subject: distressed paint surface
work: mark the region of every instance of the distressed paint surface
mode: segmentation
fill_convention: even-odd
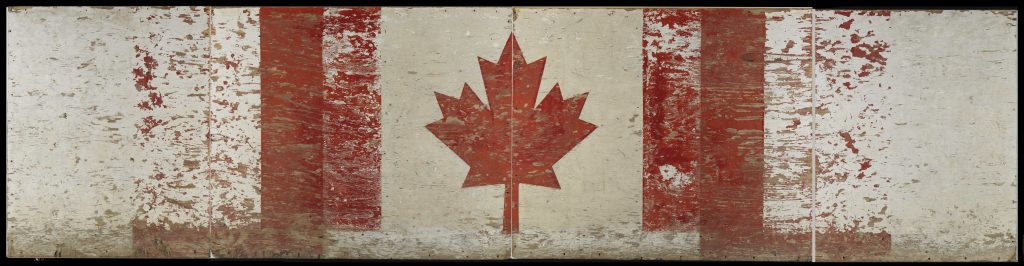
[[[125,71],[134,75],[134,88],[137,92],[131,113],[140,116],[134,119],[135,128],[132,139],[140,149],[139,158],[129,158],[137,162],[131,166],[144,169],[143,176],[134,176],[135,191],[132,200],[138,209],[133,225],[133,255],[143,257],[208,257],[209,251],[210,199],[210,184],[208,159],[210,148],[207,136],[210,132],[209,123],[210,9],[201,7],[176,7],[167,9],[139,8],[131,11],[135,26],[130,37],[135,54],[132,69]]]
[[[648,9],[645,18],[645,123],[646,159],[644,222],[646,231],[696,231],[703,241],[699,248],[703,258],[773,260],[807,260],[810,252],[811,169],[810,165],[811,35],[811,13],[807,10],[779,10],[763,11]],[[729,146],[736,150],[731,153],[754,158],[719,161],[729,154]],[[722,162],[764,162],[763,166],[746,167]],[[720,21],[745,22],[745,17],[756,18],[743,26],[728,26]],[[754,169],[762,169],[763,173],[752,172],[730,180],[729,176]],[[673,177],[696,177],[688,182],[676,182]],[[739,137],[716,137],[727,132],[738,133]],[[738,216],[724,219],[720,217],[730,213]],[[724,186],[719,182],[740,182]],[[752,127],[741,131],[734,127]],[[740,234],[733,230],[751,230]],[[714,25],[704,27],[703,21]],[[740,99],[751,101],[745,105]],[[731,189],[745,189],[742,193]],[[708,159],[716,163],[701,162]]]
[[[380,32],[380,8],[361,8],[341,9],[327,8],[324,13],[323,56],[325,72],[324,107],[323,113],[324,139],[323,155],[324,165],[324,222],[334,228],[342,230],[376,230],[380,228],[381,210],[381,179],[380,128],[381,104],[378,67],[377,36]]]
[[[14,257],[94,257],[509,258],[604,258],[621,259],[808,260],[812,251],[820,261],[1017,261],[1016,11],[864,11],[828,10],[464,8],[141,8],[8,8],[7,255]],[[450,114],[434,92],[467,100],[484,95],[477,106],[509,107],[509,150],[473,150],[475,156],[511,155],[520,162],[530,154],[566,154],[541,160],[523,173],[490,178],[514,186],[466,186],[474,164],[454,154],[424,126]],[[575,146],[547,146],[542,138],[515,139],[517,115],[529,116],[535,103],[542,112],[557,98],[585,94],[571,112],[597,128]],[[489,75],[478,58],[493,62],[517,54],[505,48],[513,31],[525,64],[506,75]],[[511,88],[507,98],[493,97],[490,87],[507,75]]]
[[[127,8],[100,9],[94,8],[40,8],[15,11],[7,10],[6,147],[7,156],[6,181],[6,251],[8,257],[116,257],[132,255],[132,223],[138,208],[131,202],[136,190],[133,179],[150,174],[139,167],[143,154],[133,138],[137,131],[136,98],[134,75],[130,74],[135,58],[131,36],[135,23],[132,10]],[[96,53],[104,55],[104,59],[95,58]]]
[[[256,246],[254,256],[315,257],[322,256],[324,240],[323,162],[324,130],[323,115],[325,78],[322,53],[323,8],[264,8],[259,11],[260,24],[261,132],[261,147],[262,187],[260,196],[262,204],[261,227],[264,246]]]
[[[547,57],[539,94],[546,94],[557,82],[563,95],[589,94],[579,119],[595,124],[598,128],[553,166],[558,175],[560,189],[531,186],[521,187],[520,233],[512,236],[515,245],[512,253],[515,258],[656,258],[669,259],[694,258],[697,235],[690,232],[642,232],[643,123],[642,37],[643,10],[518,8],[514,22],[516,36],[522,43],[523,53],[527,59]]]
[[[817,217],[818,253],[821,260],[984,261],[1016,261],[1016,195],[1016,103],[1016,12],[968,11],[897,11],[875,14],[857,11],[815,11],[818,19],[818,46],[815,85],[819,99],[818,154],[819,165],[817,199],[821,216]],[[859,245],[859,249],[848,249],[849,245]]]
[[[696,225],[699,221],[698,188],[700,145],[700,40],[701,32],[700,9],[644,9],[644,52],[644,188],[643,223],[645,231],[697,231]]]
[[[381,8],[380,33],[376,42],[381,104],[381,220],[379,229],[371,231],[353,231],[329,230],[326,237],[325,258],[351,258],[502,259],[510,257],[508,235],[502,233],[504,190],[498,186],[463,187],[469,169],[468,165],[451,151],[424,126],[441,118],[443,114],[437,104],[435,92],[446,95],[460,95],[464,84],[468,84],[476,95],[486,95],[478,57],[493,59],[498,57],[511,32],[512,9],[502,8]]]
[[[762,239],[763,215],[764,142],[764,53],[765,15],[759,12],[735,9],[703,10],[701,20],[701,118],[702,141],[700,146],[701,156],[698,160],[701,167],[699,176],[698,203],[700,207],[701,256],[705,258],[726,259],[735,259],[740,256],[756,256],[758,240]]]
[[[812,193],[812,143],[814,118],[811,113],[813,89],[812,84],[812,10],[807,10],[765,11],[766,18],[764,84],[765,113],[764,118],[764,161],[765,165],[763,218],[765,229],[784,234],[803,235],[793,239],[805,248],[802,252],[805,257],[810,248]]]
[[[210,137],[211,145],[210,152],[211,236],[213,243],[211,254],[218,257],[244,256],[244,249],[253,242],[251,231],[259,226],[262,205],[260,195],[261,187],[261,113],[260,34],[259,8],[213,8],[211,22],[213,29],[212,34],[210,92]]]
[[[899,92],[899,87],[893,88],[894,82],[886,66],[887,60],[892,54],[890,48],[893,41],[890,11],[816,11],[816,58],[815,87],[817,99],[814,112],[816,120],[816,207],[817,257],[823,260],[836,260],[885,256],[890,250],[891,235],[888,229],[888,203],[892,174],[878,171],[881,165],[892,162],[883,152],[892,142],[886,131],[893,117],[892,108],[900,103],[890,99]],[[850,249],[851,244],[861,248]]]

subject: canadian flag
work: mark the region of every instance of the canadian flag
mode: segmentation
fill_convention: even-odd
[[[307,7],[42,8],[7,8],[8,257],[471,258],[566,258],[756,260],[1017,260],[1016,91],[1016,11],[881,11],[786,9],[373,8]]]

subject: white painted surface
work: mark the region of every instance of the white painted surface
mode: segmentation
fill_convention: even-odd
[[[812,177],[811,168],[812,115],[810,111],[813,90],[811,76],[811,9],[766,12],[765,67],[765,79],[764,154],[765,158],[764,203],[764,223],[766,227],[781,233],[809,233],[811,221]]]
[[[696,254],[697,233],[642,232],[642,118],[643,94],[642,45],[643,19],[642,10],[518,8],[515,23],[516,35],[527,61],[547,56],[538,99],[543,98],[557,82],[564,97],[590,92],[579,119],[598,125],[596,129],[553,166],[562,189],[555,189],[524,185],[520,187],[520,212],[521,233],[514,236],[515,243],[514,258],[692,258]]]
[[[393,258],[466,258],[489,259],[508,258],[509,237],[501,232],[504,189],[501,185],[461,188],[469,167],[446,146],[424,127],[442,117],[433,92],[459,96],[464,83],[468,83],[478,95],[486,100],[478,57],[494,60],[500,55],[511,30],[511,8],[383,8],[378,46],[382,108],[382,212],[381,229],[377,232],[329,232],[331,243],[324,248],[328,257]]]
[[[515,258],[550,258],[559,257],[699,259],[698,233],[646,233],[641,231],[642,19],[641,10],[599,9],[529,9],[473,8],[384,8],[379,42],[383,116],[383,222],[380,232],[329,231],[328,258],[507,258],[513,243]],[[13,257],[115,257],[132,255],[132,220],[148,225],[200,228],[215,222],[233,228],[256,222],[259,212],[259,29],[257,8],[216,8],[211,19],[203,9],[177,8],[7,8],[7,255]],[[817,151],[819,165],[817,194],[818,230],[892,233],[891,254],[876,260],[1016,260],[1017,221],[1017,12],[1001,11],[894,11],[889,19],[857,17],[850,31],[838,29],[848,18],[818,10],[817,41],[840,40],[835,51],[818,50],[817,66],[849,54],[851,31],[859,34],[863,42],[888,42],[885,70],[857,76],[867,60],[853,57],[829,70],[814,67],[819,104],[816,118],[808,117],[806,11],[768,12],[766,84],[766,181],[765,216],[768,227],[783,233],[807,232],[808,188],[777,185],[808,182],[806,151],[811,120],[817,120]],[[541,96],[558,82],[565,96],[591,92],[580,119],[599,127],[555,165],[561,190],[521,185],[521,233],[512,238],[502,233],[502,186],[461,188],[468,166],[422,126],[441,118],[433,92],[458,95],[463,82],[484,96],[477,58],[496,59],[514,25],[517,37],[528,61],[547,56]],[[136,54],[136,44],[158,61],[152,82],[168,107],[142,111],[135,105],[148,99],[148,91],[136,90],[133,69],[145,65]],[[142,135],[138,127],[149,115],[169,123],[154,128],[152,136]],[[690,175],[664,167],[664,175],[685,185]],[[859,153],[854,154],[839,131],[849,133]],[[865,159],[872,160],[864,178],[856,178]],[[151,178],[159,171],[167,178]]]
[[[141,159],[132,137],[135,132],[133,112],[136,94],[131,68],[134,57],[129,35],[134,32],[131,9],[65,8],[7,9],[6,150],[7,257],[107,257],[128,255],[131,251],[131,222],[137,211],[131,200],[135,190],[132,179],[143,174],[133,160]]]
[[[889,198],[890,227],[893,233],[892,260],[952,261],[973,260],[999,261],[1018,260],[1014,254],[1017,249],[1018,169],[1017,109],[1018,101],[1017,12],[947,11],[937,13],[904,11],[892,13],[893,44],[889,68],[895,80],[891,96],[893,119],[885,135],[891,138],[891,147],[883,152],[891,159],[885,170],[893,176]]]
[[[212,18],[213,29],[210,68],[211,155],[210,162],[211,175],[212,217],[214,222],[228,228],[236,228],[258,222],[261,208],[260,185],[260,157],[261,146],[260,115],[260,37],[259,8],[214,8]]]

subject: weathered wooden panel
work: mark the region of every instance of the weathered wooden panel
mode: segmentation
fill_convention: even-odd
[[[102,9],[96,8],[31,8],[7,11],[7,101],[7,166],[6,170],[7,216],[7,257],[107,257],[132,255],[132,224],[139,207],[132,203],[137,190],[133,182],[150,174],[141,163],[147,158],[133,137],[140,132],[134,125],[140,120],[136,107],[138,95],[132,70],[135,58],[131,36],[135,31],[134,11],[127,8]]]
[[[717,10],[645,9],[645,63],[645,119],[645,147],[655,153],[644,159],[649,171],[645,178],[645,230],[697,231],[700,235],[700,258],[736,260],[808,260],[811,251],[810,234],[811,173],[810,160],[810,64],[811,14],[809,10],[755,10],[723,9]]]
[[[511,30],[512,10],[507,8],[381,8],[380,13],[380,31],[375,40],[380,91],[381,213],[379,229],[368,231],[329,230],[325,247],[325,258],[351,258],[500,259],[509,257],[509,235],[502,232],[504,188],[499,185],[463,187],[471,166],[448,148],[445,142],[433,135],[427,125],[444,118],[437,94],[458,96],[463,94],[464,84],[485,101],[485,78],[481,70],[481,59],[497,62]],[[344,36],[360,36],[356,33]]]
[[[380,129],[381,103],[378,71],[379,57],[376,47],[377,36],[380,32],[380,8],[349,8],[341,9],[327,8],[324,13],[323,56],[325,70],[324,141],[324,201],[325,223],[330,227],[345,230],[376,230],[380,228],[381,210],[380,200],[381,196],[380,184],[381,178]]]
[[[132,68],[126,71],[134,76],[135,102],[130,105],[136,110],[126,111],[131,114],[137,131],[133,135],[133,140],[141,150],[132,167],[144,168],[144,176],[135,176],[133,201],[138,209],[133,225],[134,256],[149,257],[209,257],[210,187],[208,158],[210,150],[209,134],[210,34],[210,22],[209,9],[200,7],[176,7],[167,9],[151,8],[138,8],[131,11],[134,25],[131,40],[135,54]]]
[[[763,216],[765,228],[783,234],[807,234],[801,238],[797,238],[803,247],[810,248],[806,243],[811,231],[811,212],[813,198],[812,149],[814,117],[811,112],[813,91],[812,82],[812,10],[766,11],[764,94],[765,109],[764,122],[764,158],[765,168]]]
[[[566,258],[833,261],[1016,261],[1016,147],[1016,11],[884,11],[784,9],[587,8],[226,8],[194,7],[80,8],[8,8],[8,82],[7,255],[15,257],[465,258]]]
[[[211,255],[217,257],[246,256],[245,252],[255,239],[251,234],[260,225],[262,204],[260,195],[261,187],[261,119],[260,36],[260,8],[212,8],[211,21],[213,27],[210,70],[210,125],[210,155],[211,237],[213,243]]]
[[[644,163],[643,220],[644,230],[651,231],[671,230],[676,231],[696,231],[699,220],[698,190],[700,183],[695,181],[698,175],[700,150],[700,71],[701,31],[700,10],[690,9],[645,9],[643,38],[644,52]]]
[[[1017,198],[1016,153],[1016,34],[1017,12],[969,11],[816,11],[817,29],[815,80],[818,104],[815,110],[818,122],[816,151],[819,163],[817,201],[819,215],[816,219],[817,253],[821,260],[890,260],[911,261],[1016,260],[1016,220]]]
[[[521,258],[693,258],[697,235],[691,232],[668,232],[646,233],[642,232],[643,120],[643,9],[577,9],[517,8],[514,28],[527,62],[543,58],[546,64],[537,95],[548,95],[556,86],[565,99],[586,93],[579,119],[597,126],[595,130],[567,153],[553,167],[560,187],[521,186],[521,233],[511,236],[514,242],[513,257]]]

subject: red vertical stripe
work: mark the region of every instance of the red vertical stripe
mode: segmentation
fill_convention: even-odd
[[[810,252],[810,236],[806,233],[779,234],[764,227],[764,176],[765,54],[766,16],[761,12],[735,9],[697,10],[653,9],[644,11],[644,184],[643,230],[648,231],[684,231],[697,229],[701,232],[700,249],[702,257],[714,259],[772,259],[789,260],[807,258]],[[693,177],[693,181],[672,180],[681,177]]]
[[[692,230],[698,221],[697,188],[699,184],[691,180],[698,173],[699,143],[700,132],[698,126],[700,95],[699,86],[699,54],[693,53],[698,43],[690,44],[666,43],[688,38],[695,39],[693,29],[686,26],[699,23],[700,15],[697,10],[671,9],[646,9],[644,13],[644,59],[643,63],[644,73],[644,119],[643,229],[647,231],[674,230]],[[687,182],[671,178],[683,178],[683,174],[691,181]],[[671,28],[670,34],[661,33],[663,28]]]
[[[378,60],[375,39],[380,30],[380,8],[354,8],[328,11],[325,15],[325,51],[324,63],[327,70],[325,101],[323,117],[324,143],[323,149],[324,169],[323,175],[324,187],[324,211],[326,223],[349,230],[379,230],[381,215],[381,182],[380,126],[381,100],[377,67]]]
[[[701,217],[701,254],[705,257],[718,257],[743,254],[735,251],[747,248],[760,238],[763,230],[764,128],[764,86],[765,14],[736,9],[717,9],[703,11],[701,43],[701,92],[702,152],[699,196]]]
[[[322,51],[322,8],[261,8],[261,64],[262,148],[261,152],[262,182],[262,212],[261,223],[270,251],[305,257],[319,255],[322,247],[323,194],[323,114],[323,95],[324,73]]]

